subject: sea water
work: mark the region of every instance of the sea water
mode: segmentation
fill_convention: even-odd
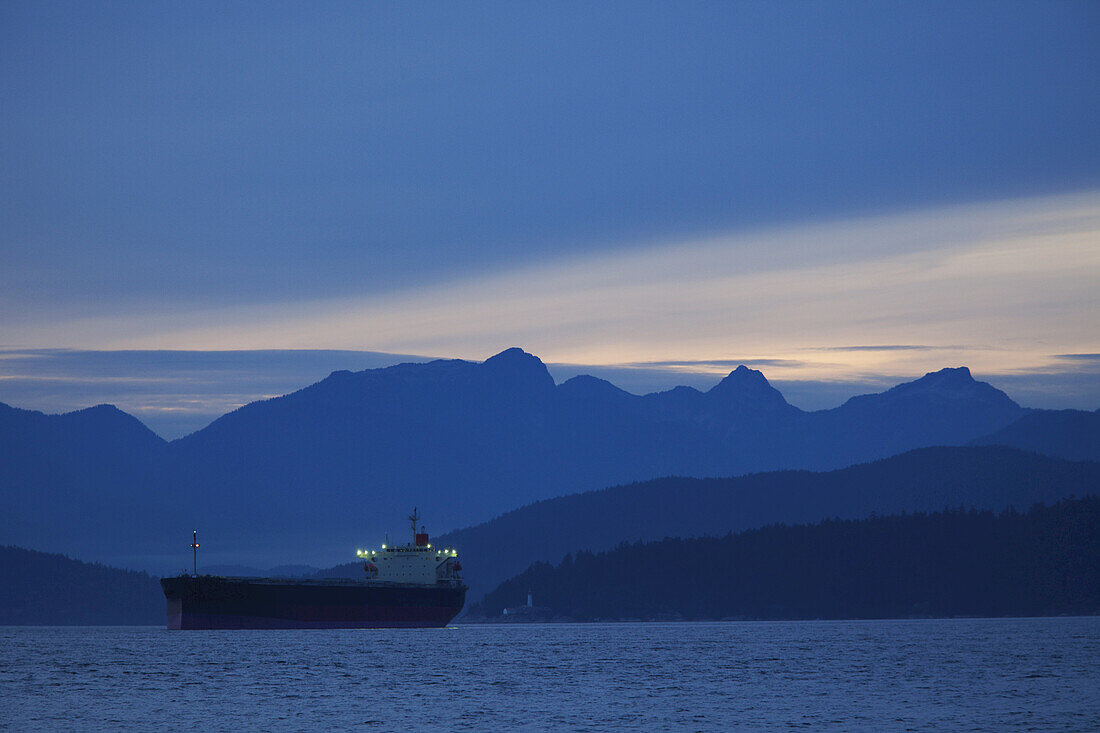
[[[307,730],[547,729],[588,731],[625,730],[837,729],[842,730],[1100,730],[1100,618],[1075,618],[873,621],[461,625],[435,630],[200,631],[171,632],[151,627],[0,627],[0,727],[16,730]]]

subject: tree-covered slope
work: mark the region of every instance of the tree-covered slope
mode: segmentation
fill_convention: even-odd
[[[1095,492],[1100,484],[1100,463],[1066,461],[1001,447],[926,448],[874,462],[826,472],[783,471],[728,478],[705,479],[669,477],[546,500],[523,507],[479,525],[443,535],[433,541],[460,549],[474,601],[501,581],[539,560],[554,562],[577,549],[604,550],[626,541],[723,534],[778,522],[805,523],[832,517],[855,518],[906,511],[934,511],[960,505],[997,510],[1013,505],[1022,507]]]
[[[1094,497],[1036,506],[1025,513],[956,510],[851,520],[830,520],[803,526],[773,526],[720,537],[666,540],[622,546],[603,553],[580,552],[555,567],[542,562],[498,586],[469,615],[499,616],[503,608],[522,605],[529,590],[537,605],[576,619],[659,618],[719,619],[729,617],[776,619],[805,618],[866,618],[973,615],[978,616],[1084,614],[1100,613],[1100,498]]]
[[[12,546],[0,546],[0,620],[0,625],[148,625],[165,624],[165,600],[158,581],[147,574],[73,560],[63,555],[38,552]]]

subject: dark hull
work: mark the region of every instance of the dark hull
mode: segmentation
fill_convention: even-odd
[[[167,629],[237,629],[392,628],[443,627],[461,611],[465,598],[466,586],[425,586],[349,581],[306,581],[179,576],[160,580],[167,602]]]

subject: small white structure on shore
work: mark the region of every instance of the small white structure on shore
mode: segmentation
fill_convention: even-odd
[[[529,590],[527,594],[527,601],[526,606],[514,607],[509,608],[507,607],[503,609],[502,614],[505,616],[512,615],[531,614],[534,607],[533,604],[533,596],[532,591]]]

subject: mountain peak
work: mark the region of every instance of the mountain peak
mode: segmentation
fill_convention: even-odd
[[[533,361],[542,364],[541,360],[536,356],[525,351],[519,347],[510,347],[487,359],[483,364],[488,365],[491,363],[523,363]]]
[[[897,385],[884,392],[873,395],[865,395],[853,398],[848,402],[858,402],[866,400],[927,399],[979,402],[1011,411],[1020,409],[1018,405],[1002,391],[985,382],[975,380],[967,366],[952,368],[944,368],[934,372],[929,372],[919,379]]]
[[[706,393],[721,398],[727,401],[734,401],[743,404],[751,404],[755,406],[786,407],[788,404],[782,394],[771,385],[761,371],[752,369],[744,365],[740,365]]]
[[[768,381],[761,371],[750,368],[742,364],[728,374],[713,390],[724,384],[768,384]]]
[[[101,403],[93,406],[77,410],[69,414],[75,414],[79,413],[87,415],[105,415],[116,416],[120,414],[126,414],[115,405],[107,403]]]
[[[610,382],[590,375],[576,375],[556,387],[558,394],[579,399],[628,399],[633,396]]]
[[[525,382],[540,387],[554,388],[554,382],[545,365],[538,357],[529,353],[518,347],[511,347],[491,357],[482,363],[481,368],[498,379],[514,383]]]
[[[986,383],[977,381],[973,377],[968,367],[963,366],[952,368],[944,368],[934,372],[929,372],[919,379],[909,382],[900,384],[887,391],[897,394],[926,393],[934,393],[954,397],[977,394],[989,391],[1000,392]]]
[[[961,386],[971,384],[975,382],[969,368],[965,366],[952,368],[948,367],[934,372],[929,372],[919,379],[915,380],[914,384],[921,383],[929,385],[954,385]]]

